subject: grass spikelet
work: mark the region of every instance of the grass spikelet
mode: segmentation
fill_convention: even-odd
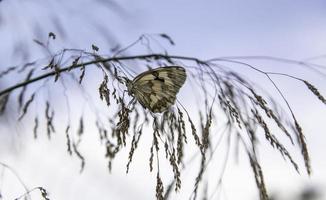
[[[267,117],[272,118],[277,125],[286,135],[290,140],[293,145],[294,143],[292,137],[279,118],[275,115],[274,111],[267,106],[267,103],[263,97],[259,95],[252,89],[250,89],[251,92],[254,96],[256,100],[257,101],[253,101],[261,108],[262,108],[267,116]]]
[[[159,172],[157,172],[157,176],[156,191],[156,199],[159,200],[164,200],[163,196],[164,190],[163,182],[162,181],[160,177]]]
[[[131,146],[131,148],[129,152],[128,161],[126,169],[126,173],[130,172],[129,171],[129,167],[132,161],[133,155],[134,155],[134,151],[137,149],[138,145],[138,143],[142,134],[142,127],[138,132],[134,133],[134,135],[132,139]]]
[[[97,120],[96,119],[95,124],[96,126],[98,131],[99,137],[101,142],[106,141],[108,140],[108,136],[107,132],[109,132],[103,127],[102,127],[101,123]]]
[[[189,115],[188,116],[188,122],[190,123],[191,129],[192,134],[196,144],[199,148],[202,148],[202,146],[199,136],[197,134],[197,130],[194,124]]]
[[[83,117],[81,117],[79,123],[79,127],[77,133],[77,134],[79,137],[83,135],[84,131],[84,126]]]
[[[227,97],[223,98],[219,95],[218,96],[219,100],[223,110],[224,110],[225,113],[228,113],[228,116],[232,122],[236,122],[239,128],[241,129],[241,122],[240,115],[237,109],[232,105],[231,101],[226,98]]]
[[[179,127],[183,128],[182,129],[182,137],[184,138],[184,142],[187,143],[186,129],[185,126],[186,128],[185,122],[183,118],[183,114],[179,108],[177,108],[179,117],[178,119]]]
[[[150,149],[150,155],[149,162],[150,172],[154,171],[153,170],[153,164],[154,154],[153,150],[154,146],[154,143],[153,143]]]
[[[110,173],[112,169],[112,162],[116,155],[119,151],[120,150],[120,146],[119,145],[115,145],[108,140],[106,143],[106,155],[104,155],[108,158],[109,158],[108,166]]]
[[[287,157],[297,172],[299,173],[299,168],[296,162],[295,162],[290,154],[283,144],[279,142],[279,141],[270,131],[266,123],[260,115],[257,110],[253,111],[254,110],[251,110],[253,114],[255,119],[256,119],[258,124],[263,128],[265,135],[266,140],[269,141],[272,147],[278,149],[282,156],[283,156]]]
[[[46,121],[47,134],[49,139],[51,139],[51,133],[54,133],[55,131],[54,125],[53,124],[54,114],[55,114],[53,110],[50,113],[50,104],[47,100],[46,102],[45,116],[47,123]]]
[[[322,103],[326,104],[326,99],[321,94],[316,87],[307,81],[303,80],[305,81],[303,81],[308,88],[314,95],[318,97],[318,98]]]
[[[106,75],[105,74],[104,79],[99,88],[100,99],[103,100],[104,98],[108,107],[110,104],[110,91],[108,87],[107,86],[108,80],[108,76]]]
[[[60,74],[60,68],[58,64],[55,64],[54,67],[55,76],[54,79],[55,79],[54,82],[57,82],[60,77],[61,72]]]
[[[178,107],[178,121],[177,128],[178,132],[177,145],[177,163],[180,164],[182,160],[184,154],[183,153],[184,150],[183,149],[184,146],[183,141],[186,143],[187,142],[185,126],[185,123],[183,119],[183,114]]]
[[[126,107],[124,102],[121,98],[119,101],[121,106],[121,108],[118,113],[119,120],[114,130],[114,132],[116,135],[118,139],[118,145],[126,145],[126,136],[128,133],[129,128],[130,124],[129,113],[132,111],[128,108]]]
[[[176,157],[175,156],[175,150],[173,149],[172,153],[169,154],[169,160],[170,164],[172,167],[174,175],[174,178],[176,182],[175,185],[175,191],[179,191],[179,190],[181,187],[181,180],[180,175],[181,177],[180,171],[178,166]]]
[[[18,68],[15,66],[11,67],[10,66],[7,70],[0,72],[0,77],[1,79],[4,75],[5,76],[11,72],[16,70]]]
[[[258,162],[254,160],[250,154],[248,153],[249,158],[251,167],[254,174],[255,179],[258,190],[259,190],[260,200],[269,200],[269,199],[265,184],[263,173],[260,166]]]
[[[209,138],[210,128],[212,124],[212,111],[210,108],[210,111],[207,117],[207,119],[203,130],[202,139],[202,149],[203,147],[202,151],[205,152],[209,145]]]
[[[66,138],[67,152],[70,154],[68,155],[72,155],[71,145],[71,141],[69,132],[70,128],[70,125],[67,125],[65,132]]]
[[[82,73],[81,74],[79,78],[79,84],[81,84],[84,78],[86,69],[85,66],[82,66],[80,69]]]
[[[207,116],[206,122],[202,130],[203,131],[202,136],[202,141],[201,156],[202,154],[201,160],[200,169],[195,181],[194,189],[192,195],[194,200],[198,197],[197,196],[199,184],[202,180],[205,169],[206,157],[206,152],[209,146],[209,137],[210,129],[212,122],[212,107],[211,107]],[[203,125],[203,122],[202,123]]]
[[[159,34],[162,38],[166,39],[171,45],[175,45],[175,43],[172,39],[171,37],[164,33],[160,34]]]
[[[49,63],[49,64],[42,68],[42,70],[45,70],[50,68],[51,70],[53,68],[55,64],[54,65],[55,59],[55,57],[52,57]]]
[[[27,112],[28,109],[30,105],[33,101],[35,96],[35,93],[33,93],[30,97],[28,101],[24,104],[22,111],[22,113],[18,120],[20,120],[24,117]]]
[[[71,69],[72,68],[76,67],[81,57],[82,56],[80,56],[76,57],[73,61],[71,67],[72,65]]]
[[[1,96],[0,97],[0,115],[4,113],[9,99],[9,93],[6,94]]]
[[[295,124],[295,129],[297,133],[298,137],[298,140],[301,148],[301,152],[303,156],[305,164],[306,172],[307,170],[308,175],[311,175],[311,169],[310,158],[307,145],[305,139],[305,135],[304,137],[303,131],[301,127],[294,116],[293,116]]]
[[[77,156],[81,161],[80,173],[82,173],[84,169],[85,165],[85,159],[79,151],[77,147],[77,144],[73,142],[72,144],[74,153],[77,155]]]
[[[180,164],[182,160],[183,156],[183,139],[182,132],[178,131],[177,147],[177,163]]]
[[[200,168],[199,172],[195,180],[194,191],[193,189],[192,198],[193,200],[197,199],[197,196],[199,184],[201,181],[202,180],[205,168],[206,156],[204,151],[202,154]]]
[[[34,119],[34,126],[33,131],[34,139],[37,139],[37,132],[39,124],[39,121],[37,115]]]

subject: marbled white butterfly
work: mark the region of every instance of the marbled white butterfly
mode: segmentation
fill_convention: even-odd
[[[170,66],[166,67],[162,67],[146,71],[142,73],[137,76],[132,80],[127,79],[126,83],[129,94],[135,97],[140,104],[144,107],[155,113],[160,113],[165,111],[174,104],[176,99],[176,95],[181,87],[185,83],[186,77],[186,72],[184,68],[179,66]]]

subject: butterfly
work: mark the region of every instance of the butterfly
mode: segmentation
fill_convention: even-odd
[[[169,109],[175,102],[177,94],[185,82],[186,78],[186,71],[183,67],[177,66],[168,66],[166,67],[161,67],[154,69],[149,70],[142,73],[138,75],[132,80],[126,79],[126,83],[127,89],[129,94],[135,97],[135,98],[143,107],[148,109],[154,113],[161,113]]]

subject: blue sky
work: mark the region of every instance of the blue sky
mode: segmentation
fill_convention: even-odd
[[[310,1],[299,0],[295,1],[227,0],[188,1],[184,0],[152,1],[147,0],[129,1],[119,1],[123,13],[101,7],[87,0],[52,3],[34,0],[30,2],[4,1],[0,3],[0,43],[5,48],[0,49],[1,66],[21,63],[10,56],[16,38],[23,38],[30,46],[34,37],[46,37],[49,31],[57,32],[57,47],[71,47],[90,49],[91,43],[99,46],[102,53],[107,54],[111,46],[118,42],[124,46],[134,41],[143,33],[165,33],[172,37],[177,46],[166,46],[170,54],[193,56],[205,59],[224,56],[236,56],[265,55],[300,60],[315,56],[326,54],[326,0]],[[27,135],[20,139],[17,135],[14,139],[3,139],[6,143],[4,153],[0,153],[0,160],[12,164],[29,185],[46,185],[55,199],[107,199],[105,197],[124,200],[134,196],[139,196],[143,199],[152,199],[154,190],[152,186],[156,175],[142,176],[149,171],[141,166],[147,166],[148,156],[138,156],[139,161],[135,163],[135,169],[128,175],[124,175],[124,169],[116,169],[116,173],[108,175],[105,170],[106,166],[101,149],[96,148],[96,140],[88,135],[89,142],[84,149],[87,155],[89,166],[82,175],[77,174],[78,160],[69,158],[63,146],[65,137],[58,137],[48,143],[46,139],[35,141]],[[262,149],[261,153],[267,181],[271,191],[294,191],[310,182],[326,189],[326,162],[321,152],[326,152],[325,120],[326,110],[304,87],[296,82],[280,78],[276,78],[288,93],[288,97],[306,133],[308,144],[310,148],[314,172],[310,180],[306,175],[297,175],[288,163],[284,163],[281,157],[270,149]],[[248,173],[245,163],[237,165],[233,161],[227,174],[229,178],[225,182],[225,192],[228,199],[255,199],[256,192],[253,180],[250,187],[243,187],[245,181],[252,178]],[[322,94],[326,94],[325,77],[293,65],[264,61],[254,61],[260,68],[276,71],[292,73],[312,81],[320,90]],[[36,36],[30,29],[28,20],[38,20],[41,30]],[[95,23],[101,24],[113,33],[107,37],[98,34]],[[66,29],[63,35],[50,18],[54,15],[62,20],[62,24]],[[257,74],[245,74],[262,86],[268,87]],[[29,51],[32,58],[42,55],[35,44]],[[123,168],[126,161],[122,159],[116,163]],[[70,8],[64,11],[60,10],[60,4]],[[325,59],[319,59],[316,63],[325,64]],[[136,48],[132,53],[144,53]],[[188,90],[181,94],[186,99]],[[124,186],[128,187],[127,192],[120,189]],[[20,125],[19,131],[28,125]],[[145,147],[141,152],[149,152]],[[239,67],[239,71],[248,72]],[[48,179],[54,180],[49,184]],[[175,197],[182,199],[182,195]],[[14,150],[19,153],[10,153]],[[240,191],[234,194],[234,190]],[[140,179],[143,185],[139,184]]]

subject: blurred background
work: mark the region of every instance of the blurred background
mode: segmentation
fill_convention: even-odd
[[[152,1],[146,0],[131,1],[89,0],[52,1],[32,0],[1,0],[0,5],[0,70],[5,70],[11,66],[21,65],[48,56],[46,51],[33,40],[47,41],[49,31],[55,33],[57,39],[50,44],[52,49],[72,48],[90,50],[92,44],[98,46],[101,54],[111,56],[115,48],[125,47],[136,40],[143,34],[167,33],[174,41],[175,45],[163,44],[165,49],[171,54],[197,57],[203,59],[228,56],[255,56],[260,55],[284,58],[300,61],[313,58],[311,62],[322,65],[326,65],[326,1],[322,0],[309,1],[299,0],[295,1],[223,0],[202,2],[181,0]],[[17,110],[14,102],[10,102],[5,117],[1,117],[0,138],[0,161],[7,164],[13,168],[29,188],[42,186],[48,190],[51,199],[153,199],[155,195],[156,173],[149,173],[148,165],[150,140],[143,139],[139,145],[129,174],[125,174],[128,152],[122,152],[114,162],[112,173],[107,171],[107,162],[103,155],[105,150],[98,145],[98,138],[93,127],[85,127],[85,137],[80,148],[86,160],[84,173],[79,174],[80,162],[77,157],[70,157],[66,151],[64,131],[58,131],[49,141],[44,133],[36,141],[33,137],[33,119],[28,118],[21,122],[17,122]],[[324,192],[326,188],[325,129],[326,110],[324,105],[319,101],[301,84],[283,77],[276,77],[277,81],[282,87],[305,132],[311,156],[313,172],[310,178],[302,171],[300,175],[271,148],[261,148],[260,154],[267,186],[273,199],[277,200],[314,199],[326,199]],[[241,159],[231,159],[225,172],[222,189],[210,199],[258,199],[258,193],[247,160]],[[288,73],[309,80],[325,95],[326,91],[325,75],[296,65],[268,60],[249,60],[262,70]],[[13,175],[0,168],[0,192],[3,199],[13,199],[24,193],[24,189]],[[79,116],[83,103],[78,101],[80,95],[72,93],[72,116]],[[264,81],[261,76],[239,67],[239,71],[263,87]],[[9,86],[22,79],[18,74],[16,79],[8,76],[0,78],[0,90]],[[63,130],[65,126],[65,110],[59,108],[56,124]],[[192,187],[185,186],[173,199],[188,199]],[[94,77],[86,77],[87,89],[96,88],[101,80]],[[180,99],[186,101],[192,89],[187,86],[187,90],[180,93]],[[143,49],[137,47],[127,52],[131,54],[144,54]],[[216,184],[218,175],[211,173],[209,180]],[[186,177],[197,172],[195,167],[184,173]],[[61,100],[54,90],[50,98]],[[168,183],[172,179],[170,174],[164,181]],[[217,155],[214,162],[222,162]],[[195,180],[189,179],[191,185]]]

